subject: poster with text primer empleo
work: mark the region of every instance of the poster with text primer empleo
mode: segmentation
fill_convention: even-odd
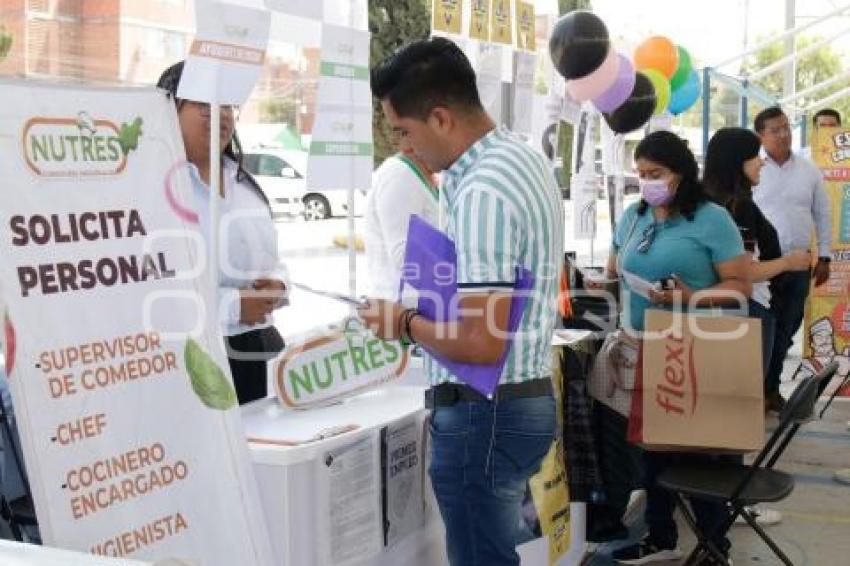
[[[271,550],[239,416],[239,411],[216,317],[205,314],[205,302],[213,290],[202,264],[205,255],[173,102],[155,89],[101,89],[0,81],[0,286],[4,290],[6,366],[41,534],[47,546],[148,561],[174,559],[183,564],[215,566],[272,565]]]

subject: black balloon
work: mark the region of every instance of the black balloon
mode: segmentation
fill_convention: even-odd
[[[577,10],[569,13],[560,18],[554,28],[549,41],[549,49],[554,66],[565,79],[570,80],[583,77],[598,69],[607,56],[610,46],[609,34],[604,22],[593,13],[582,10]]]
[[[650,80],[642,72],[636,72],[635,85],[628,99],[619,107],[611,113],[602,113],[608,125],[614,132],[622,134],[630,132],[643,126],[652,117],[656,103],[656,93]]]

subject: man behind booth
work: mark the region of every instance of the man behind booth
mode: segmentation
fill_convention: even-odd
[[[556,315],[557,280],[563,256],[563,215],[558,191],[546,159],[508,131],[497,127],[482,107],[470,62],[455,44],[441,37],[409,44],[372,69],[371,85],[392,128],[407,140],[418,157],[433,171],[444,171],[440,190],[443,228],[456,245],[461,317],[457,322],[436,324],[396,303],[375,299],[359,313],[370,327],[386,340],[399,338],[421,344],[426,352],[425,365],[431,386],[425,397],[431,412],[431,462],[429,472],[446,529],[449,560],[454,566],[520,564],[516,550],[521,503],[529,476],[536,472],[550,447],[556,425],[550,366],[550,342]],[[426,353],[431,352],[462,363],[495,364],[510,343],[510,349],[496,394],[491,400],[464,385]],[[506,337],[516,266],[528,268],[536,278],[515,336]]]
[[[777,231],[783,254],[795,249],[809,249],[813,230],[817,236],[818,260],[811,273],[805,271],[784,273],[774,290],[773,309],[776,314],[776,333],[770,364],[766,375],[765,392],[766,410],[779,411],[785,403],[778,391],[784,360],[803,319],[804,308],[812,277],[816,286],[820,286],[829,278],[832,236],[830,203],[824,187],[823,175],[811,161],[791,151],[792,134],[787,116],[780,107],[771,107],[761,111],[754,120],[754,127],[761,140],[765,155],[765,164],[762,170],[760,183],[753,190],[754,201]]]

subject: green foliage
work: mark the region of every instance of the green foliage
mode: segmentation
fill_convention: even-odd
[[[809,53],[797,60],[795,71],[795,87],[798,92],[830,78],[844,71],[842,55],[831,45],[827,44]],[[745,71],[754,72],[784,57],[784,42],[776,41],[759,50],[744,66]],[[761,79],[756,84],[778,98],[782,96],[783,84],[783,68]],[[806,106],[833,93],[846,87],[846,82],[840,81],[828,87],[818,90],[798,101],[800,106]],[[846,117],[850,111],[850,97],[843,97],[829,105],[837,110]],[[800,51],[822,39],[816,36],[799,36],[796,42],[796,49]],[[759,107],[753,107],[752,110],[758,111]]]
[[[13,35],[4,26],[0,25],[0,61],[3,61],[7,56],[11,48],[13,41]]]
[[[291,125],[296,125],[296,100],[292,97],[284,98],[269,98],[259,102],[259,123],[285,123]]]
[[[431,0],[413,0],[402,2],[395,0],[369,0],[369,28],[372,35],[370,52],[371,64],[375,66],[400,47],[415,40],[427,38],[430,32],[431,8]],[[387,157],[396,153],[391,130],[384,117],[379,101],[375,100],[373,108],[373,132],[375,165],[379,164]]]

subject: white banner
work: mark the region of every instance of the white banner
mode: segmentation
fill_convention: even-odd
[[[0,87],[0,166],[5,180],[0,187],[0,279],[7,307],[7,367],[41,533],[47,545],[99,554],[146,559],[175,558],[202,565],[271,564],[269,544],[216,317],[204,315],[204,297],[213,294],[201,265],[205,255],[188,203],[192,193],[173,104],[155,89],[111,90],[1,82]]]
[[[476,59],[470,59],[476,72],[476,80],[480,98],[483,106],[492,119],[499,124],[503,122],[502,99],[503,51],[502,44],[479,42],[470,40],[470,44],[478,47]]]
[[[316,20],[322,20],[323,16],[324,6],[323,0],[265,0],[265,4],[268,9],[292,16]]]
[[[320,75],[316,122],[313,130],[307,169],[307,187],[321,189],[368,189],[371,185],[371,175],[373,167],[372,116],[372,102],[369,81],[369,33],[355,29],[326,24],[323,29]]]
[[[596,232],[596,211],[599,183],[595,169],[595,130],[597,115],[587,109],[582,109],[575,131],[573,155],[575,161],[574,174],[571,178],[571,188],[570,192],[574,208],[574,238],[579,239],[594,239]]]
[[[267,47],[271,17],[267,10],[209,0],[196,0],[197,33],[190,49],[177,94],[179,98],[224,104],[242,105],[249,96],[259,78]]]
[[[532,119],[534,107],[534,77],[536,61],[536,55],[532,52],[516,51],[514,63],[515,75],[513,82],[513,109],[512,113],[513,119],[513,125],[512,130],[517,133],[530,134],[532,130]]]

